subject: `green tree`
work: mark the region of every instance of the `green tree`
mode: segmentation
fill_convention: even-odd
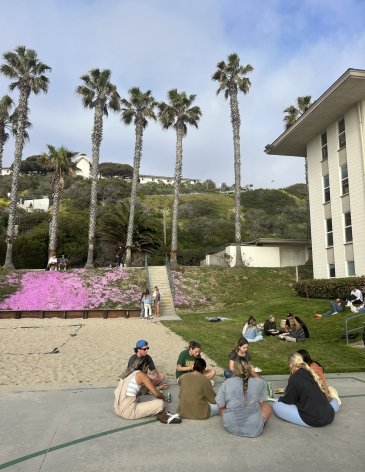
[[[90,213],[88,241],[88,255],[85,268],[94,268],[94,250],[96,221],[97,201],[97,190],[100,149],[103,136],[103,115],[108,116],[108,110],[118,111],[120,108],[120,97],[115,86],[110,82],[111,74],[110,70],[93,69],[87,74],[80,77],[84,84],[77,87],[76,92],[81,98],[84,107],[94,109],[94,121],[92,135],[92,157],[91,180]]]
[[[6,95],[0,99],[0,175],[3,166],[2,161],[3,163],[3,153],[4,145],[9,137],[9,133],[12,129],[12,111],[14,103],[10,96]]]
[[[135,213],[140,164],[142,155],[143,139],[143,133],[148,124],[148,120],[152,119],[156,120],[155,108],[157,104],[150,90],[144,93],[137,87],[129,88],[129,100],[121,99],[122,106],[121,119],[124,124],[129,125],[133,122],[135,129],[135,143],[134,156],[133,173],[130,203],[130,210],[126,246],[126,257],[125,262],[127,267],[131,265],[131,255],[132,251]]]
[[[0,72],[8,78],[14,80],[9,86],[10,91],[17,89],[19,90],[19,100],[17,108],[15,149],[14,155],[9,215],[6,240],[7,246],[4,268],[13,269],[14,267],[12,254],[13,244],[16,236],[14,230],[15,221],[18,196],[19,175],[23,149],[26,136],[26,128],[28,125],[28,116],[29,110],[28,106],[29,98],[31,93],[38,94],[41,92],[47,92],[49,80],[44,74],[52,69],[38,60],[36,50],[28,49],[24,46],[18,46],[15,50],[6,53],[2,56],[6,62],[0,66]]]
[[[75,152],[70,151],[64,146],[57,148],[51,145],[47,145],[48,149],[48,153],[43,154],[43,159],[48,165],[48,167],[54,171],[52,182],[53,191],[52,200],[52,216],[49,231],[49,246],[48,250],[50,255],[51,252],[56,253],[57,247],[57,237],[59,212],[61,197],[64,185],[64,176],[68,175],[72,176],[76,175],[78,169],[76,164],[71,159],[78,154]]]
[[[241,163],[240,140],[240,127],[241,123],[238,99],[238,91],[247,94],[251,85],[250,80],[245,76],[253,70],[252,65],[241,66],[240,59],[236,53],[231,53],[227,59],[227,64],[224,60],[218,63],[216,72],[212,76],[212,80],[218,81],[219,85],[217,91],[217,95],[223,90],[225,98],[230,100],[230,105],[231,121],[233,133],[234,161],[235,187],[235,226],[236,266],[242,266],[243,262],[241,252],[241,207],[240,203],[241,183]]]
[[[304,112],[308,110],[311,105],[311,96],[303,96],[297,98],[296,106],[292,105],[288,107],[283,112],[287,114],[284,117],[285,129],[290,128],[294,123]]]
[[[177,89],[172,89],[167,93],[168,103],[162,102],[159,103],[159,119],[161,124],[164,129],[174,127],[176,131],[176,160],[175,165],[174,188],[173,218],[172,223],[171,251],[170,262],[172,267],[177,267],[177,251],[178,237],[177,233],[178,211],[182,173],[183,147],[183,139],[187,132],[187,125],[191,125],[197,127],[202,114],[201,109],[197,106],[191,106],[196,99],[196,95],[188,95],[184,92],[178,92]]]

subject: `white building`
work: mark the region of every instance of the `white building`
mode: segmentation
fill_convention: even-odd
[[[306,240],[279,239],[269,238],[259,238],[258,240],[241,244],[241,252],[244,263],[247,267],[283,267],[304,265],[309,258],[309,249],[310,243]],[[234,267],[236,260],[236,246],[233,243],[215,254],[208,254],[203,261],[199,262],[201,266],[206,266],[210,265],[217,266],[227,266]]]
[[[91,163],[89,159],[86,154],[80,153],[73,157],[73,162],[76,163],[78,169],[77,174],[85,178],[90,178],[91,168]]]
[[[12,171],[10,167],[2,167],[0,175],[9,175],[13,172]]]
[[[271,145],[266,147],[266,152],[273,155],[302,156],[307,158],[309,195],[312,238],[312,250],[314,278],[345,277],[365,274],[365,70],[349,69],[287,130],[278,137]]]
[[[39,210],[47,212],[49,208],[49,198],[48,196],[44,196],[40,198],[34,198],[20,199],[19,204],[18,202],[18,207],[23,209],[29,212],[31,212],[35,210]]]
[[[140,184],[144,184],[152,182],[158,183],[162,183],[166,184],[173,185],[175,181],[174,177],[157,176],[147,175],[140,175],[139,178]],[[195,183],[201,182],[197,179],[182,178],[180,183],[197,184]]]

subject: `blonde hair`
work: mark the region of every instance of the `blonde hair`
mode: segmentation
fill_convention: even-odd
[[[289,366],[292,370],[293,367],[299,368],[303,368],[308,371],[309,371],[312,376],[318,385],[322,392],[326,393],[326,388],[323,384],[321,379],[320,378],[309,365],[306,362],[305,363],[301,354],[297,352],[295,352],[290,355],[289,354],[288,360]]]
[[[247,402],[248,380],[251,375],[251,367],[250,363],[243,359],[239,357],[235,359],[234,363],[233,372],[236,377],[238,377],[242,378],[243,382],[243,394],[246,404]]]

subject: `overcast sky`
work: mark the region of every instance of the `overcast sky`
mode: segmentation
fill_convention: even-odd
[[[210,80],[217,63],[234,51],[239,55],[242,65],[251,64],[255,70],[249,75],[252,85],[248,95],[240,95],[241,131],[242,185],[253,184],[255,188],[278,188],[304,181],[304,162],[303,158],[267,156],[264,152],[265,145],[274,141],[283,130],[283,110],[295,102],[298,96],[311,95],[314,101],[340,76],[349,68],[365,68],[365,2],[361,0],[26,0],[0,0],[0,54],[22,45],[36,50],[40,60],[52,68],[48,93],[30,97],[31,120],[30,140],[24,148],[23,158],[46,151],[46,144],[64,145],[71,149],[91,156],[91,136],[93,111],[84,109],[74,89],[81,84],[80,76],[95,68],[112,70],[112,80],[122,97],[127,97],[129,87],[139,86],[142,91],[151,90],[156,100],[166,100],[166,92],[173,88],[197,95],[195,103],[203,110],[199,129],[190,128],[184,142],[183,177],[214,180],[217,184],[233,184],[233,150],[229,106],[223,95],[216,95],[217,83]],[[145,131],[141,173],[164,176],[173,176],[175,161],[175,131],[164,129],[152,122]],[[119,115],[112,113],[104,121],[104,132],[101,150],[101,162],[133,163],[134,127],[122,125]],[[9,140],[5,147],[4,166],[11,165],[15,143]],[[8,79],[0,76],[0,97],[8,93]]]

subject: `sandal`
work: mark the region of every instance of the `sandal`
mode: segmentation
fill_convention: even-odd
[[[158,414],[157,417],[157,418],[161,423],[166,424],[178,424],[182,422],[180,415],[178,413],[174,414],[171,413],[171,412],[164,410]]]

